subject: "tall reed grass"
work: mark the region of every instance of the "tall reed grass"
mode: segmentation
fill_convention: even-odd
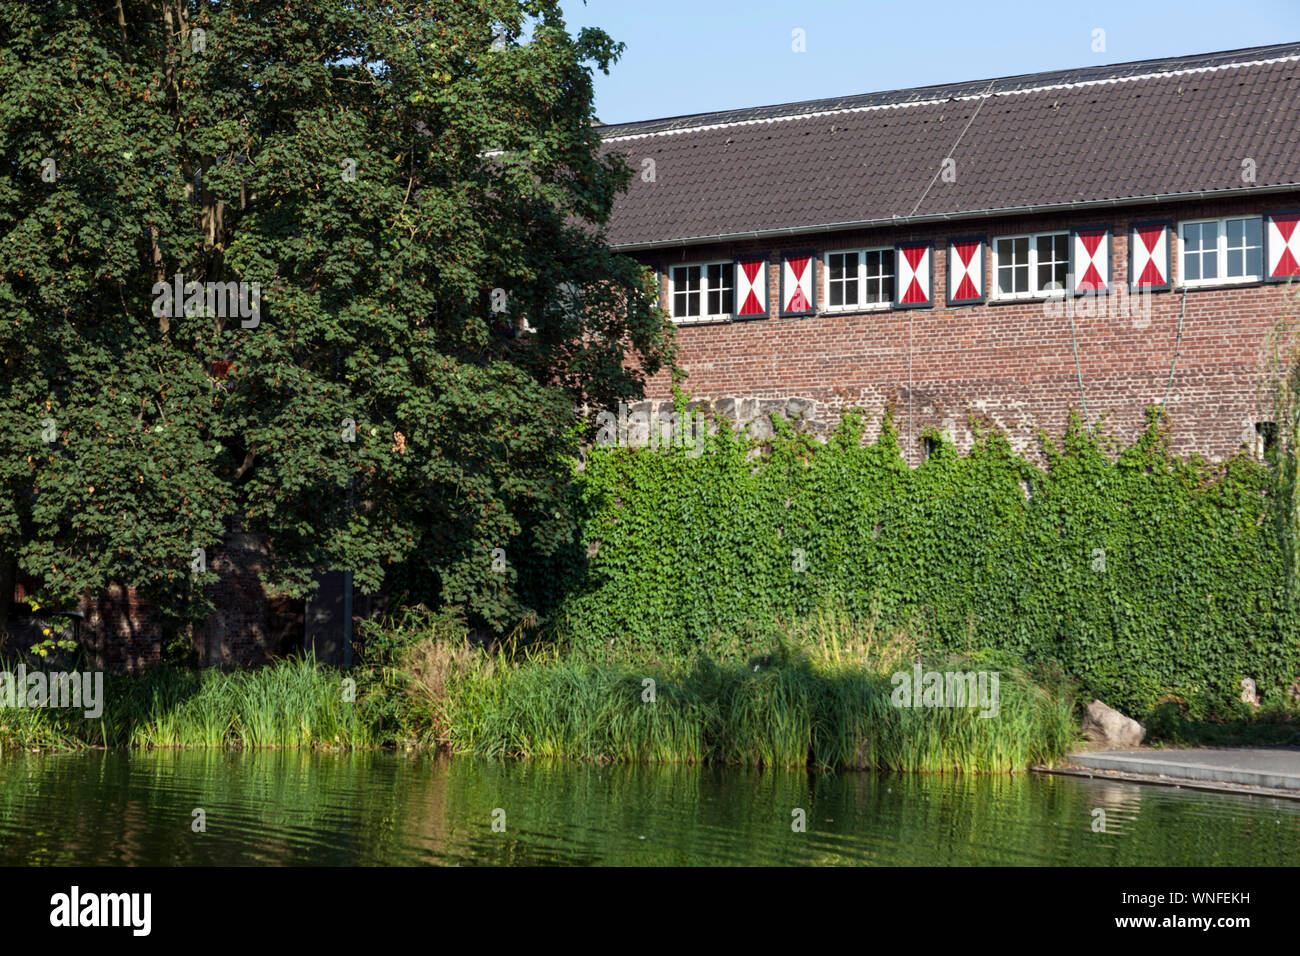
[[[880,634],[873,621],[858,622],[841,613],[827,612],[770,633],[772,652],[756,659],[718,662],[707,656],[639,664],[613,653],[594,655],[563,654],[552,646],[493,656],[438,634],[412,640],[407,658],[421,662],[407,673],[416,706],[404,716],[411,727],[441,726],[443,743],[454,752],[500,757],[568,758],[594,761],[886,770],[920,772],[1010,772],[1059,760],[1076,739],[1072,700],[1063,683],[1045,689],[1012,660],[979,654],[937,660],[918,655],[917,642],[907,633]],[[919,659],[927,670],[998,671],[1001,680],[997,716],[983,717],[972,707],[905,708],[892,705],[892,673],[910,670]]]
[[[102,717],[87,720],[81,710],[0,708],[0,746],[33,749],[73,749],[89,746],[155,748],[352,748],[374,746],[378,742],[374,727],[345,691],[344,675],[307,659],[281,661],[263,668],[244,672],[151,670],[138,674],[106,675]],[[0,671],[14,668],[0,663]]]

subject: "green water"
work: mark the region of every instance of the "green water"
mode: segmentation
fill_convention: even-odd
[[[948,777],[625,767],[409,758],[394,754],[205,753],[87,754],[0,757],[0,865],[110,865],[575,864],[669,865],[732,864],[895,865],[1293,865],[1300,860],[1300,802],[1050,776]],[[807,832],[792,831],[793,809],[806,811]],[[196,807],[206,812],[206,833],[191,829]],[[1106,832],[1094,832],[1094,809],[1105,810]],[[493,829],[494,810],[504,810],[504,833]]]

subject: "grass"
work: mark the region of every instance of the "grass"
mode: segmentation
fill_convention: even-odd
[[[424,740],[421,728],[441,727],[440,743],[453,752],[498,757],[563,758],[602,762],[873,769],[918,772],[1009,772],[1060,760],[1077,737],[1070,694],[1041,687],[1019,665],[986,655],[924,660],[925,670],[996,671],[1000,674],[998,716],[981,718],[978,708],[909,708],[892,705],[893,673],[910,671],[918,657],[915,642],[903,633],[881,635],[873,624],[826,612],[789,627],[775,627],[768,635],[773,652],[758,658],[717,662],[706,655],[638,664],[613,651],[599,655],[563,654],[555,646],[532,647],[493,657],[449,636],[445,624],[410,622],[405,660],[419,665],[396,668],[413,689],[398,720],[411,744]]]
[[[257,670],[230,673],[213,670],[197,672],[158,668],[134,675],[106,674],[102,717],[86,720],[80,710],[0,708],[0,747],[32,749],[76,749],[90,746],[150,748],[281,748],[332,749],[374,746],[377,742],[373,726],[347,697],[342,673],[317,666],[312,659],[285,660]],[[8,665],[0,664],[0,670],[14,670]]]
[[[556,644],[526,646],[516,633],[493,655],[466,642],[464,626],[451,617],[412,613],[371,632],[356,677],[359,694],[349,701],[344,675],[303,658],[244,672],[156,670],[106,677],[103,718],[88,721],[76,710],[0,709],[0,748],[69,749],[91,746],[145,748],[351,749],[384,745],[499,757],[560,758],[604,762],[937,772],[1009,772],[1060,759],[1076,739],[1071,697],[1063,682],[1036,679],[1008,659],[978,654],[939,658],[919,653],[916,640],[906,632],[881,633],[873,623],[826,611],[803,621],[741,636],[721,636],[709,647],[716,655],[637,661],[616,650],[594,654],[564,653]],[[981,718],[977,707],[899,707],[892,703],[894,673],[909,673],[917,660],[928,670],[996,671],[1000,678],[997,716]],[[770,653],[746,659],[754,646],[770,646]]]

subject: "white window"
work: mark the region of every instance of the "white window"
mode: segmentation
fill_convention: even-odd
[[[891,248],[887,249],[865,250],[864,255],[864,302],[868,304],[888,305],[893,301],[895,292],[895,251]]]
[[[993,263],[996,280],[995,298],[1004,299],[1043,297],[1066,290],[1069,270],[1069,232],[1054,232],[997,238],[993,245]]]
[[[730,261],[684,266],[673,266],[670,271],[670,297],[672,318],[679,322],[702,321],[731,317],[734,311],[734,263]]]
[[[886,308],[894,301],[895,261],[893,248],[871,249],[826,253],[825,260],[827,290],[826,309],[831,310],[849,310],[873,308]]]
[[[844,308],[858,305],[861,277],[861,257],[859,252],[845,252],[843,253],[828,253],[826,257],[827,283],[827,308]]]
[[[1262,277],[1263,261],[1263,236],[1262,217],[1238,217],[1184,222],[1180,224],[1180,284],[1186,286],[1208,285],[1235,282],[1259,281]]]

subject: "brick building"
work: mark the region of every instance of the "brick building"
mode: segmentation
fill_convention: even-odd
[[[1272,404],[1266,388],[1270,334],[1282,318],[1300,314],[1293,283],[1300,273],[1300,43],[606,126],[605,149],[621,152],[636,173],[609,226],[610,244],[657,268],[664,306],[674,318],[688,393],[746,416],[770,407],[787,409],[825,427],[850,405],[880,413],[891,401],[907,454],[916,462],[927,427],[947,431],[962,449],[969,446],[971,418],[1005,429],[1016,447],[1034,454],[1038,428],[1060,434],[1072,408],[1129,441],[1142,426],[1146,407],[1164,403],[1174,424],[1174,450],[1220,459],[1269,435]],[[660,402],[672,396],[666,372],[652,379],[647,397]]]

